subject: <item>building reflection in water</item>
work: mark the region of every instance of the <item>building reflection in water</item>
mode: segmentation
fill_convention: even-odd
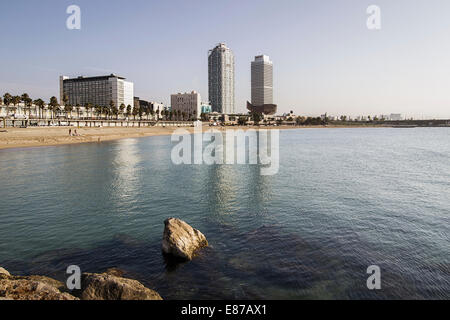
[[[223,223],[230,219],[229,215],[238,215],[233,219],[244,218],[252,219],[259,216],[268,214],[268,209],[272,195],[272,190],[270,185],[270,181],[273,177],[261,175],[261,165],[237,164],[232,165],[203,165],[206,169],[203,184],[203,189],[207,199],[209,212],[213,217]],[[235,155],[237,150],[235,145]],[[248,152],[248,144],[246,148]]]
[[[112,189],[114,193],[113,199],[120,203],[128,203],[128,204],[136,198],[135,196],[139,189],[140,182],[139,181],[139,164],[141,160],[140,151],[137,145],[138,141],[137,139],[124,139],[116,141],[115,152],[113,153],[112,168],[113,175],[114,177],[112,183]]]

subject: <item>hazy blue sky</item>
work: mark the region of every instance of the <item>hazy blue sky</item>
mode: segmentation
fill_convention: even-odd
[[[357,115],[401,113],[411,116],[450,117],[450,0],[318,0],[269,1],[185,0],[181,1],[117,0],[82,0],[76,1],[54,0],[17,0],[11,1],[1,0],[0,5],[0,95],[7,91],[13,94],[27,92],[34,98],[41,97],[47,100],[52,95],[58,95],[58,76],[62,74],[72,76],[83,75],[87,76],[117,73],[135,83],[135,95],[148,100],[168,102],[171,93],[198,90],[207,101],[207,51],[223,41],[234,51],[236,62],[236,106],[238,111],[245,112],[245,101],[250,98],[250,63],[255,55],[268,54],[274,62],[275,100],[281,112],[292,110],[299,114],[316,115],[323,113]],[[372,4],[380,5],[382,12],[382,30],[371,31],[366,28],[366,8]],[[66,8],[71,4],[80,5],[82,12],[81,31],[66,29]]]

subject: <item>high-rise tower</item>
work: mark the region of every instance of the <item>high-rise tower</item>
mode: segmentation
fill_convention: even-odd
[[[268,104],[273,104],[273,64],[269,57],[265,55],[255,56],[255,60],[251,64],[251,104],[258,106]]]
[[[235,69],[234,54],[224,43],[220,43],[213,49],[209,51],[208,60],[209,99],[212,107],[212,111],[227,114],[235,114],[235,81],[234,83]]]
[[[269,57],[265,55],[255,56],[255,60],[251,64],[251,103],[247,101],[247,109],[252,112],[262,113],[268,115],[275,114],[277,109],[277,105],[273,104],[273,64]]]

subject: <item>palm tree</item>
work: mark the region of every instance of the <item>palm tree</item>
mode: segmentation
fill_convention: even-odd
[[[126,107],[124,103],[121,104],[119,110],[120,108],[120,113],[123,114],[125,109],[126,109]]]
[[[97,114],[97,118],[100,116],[102,111],[102,107],[98,105],[96,105],[95,104],[94,109]]]
[[[3,101],[6,106],[7,117],[9,114],[9,106],[12,102],[12,98],[11,94],[7,93],[5,93],[3,97]]]
[[[90,103],[85,103],[85,105],[84,105],[87,115],[88,119],[89,117],[89,110],[93,109],[92,108],[92,104]]]
[[[71,104],[65,103],[64,110],[66,114],[66,118],[69,118],[67,117],[70,112],[70,119],[72,115],[72,113],[71,115],[73,108],[73,106]]]
[[[89,110],[90,108],[89,103],[85,103],[84,106],[86,112],[86,116],[89,117]]]
[[[30,98],[29,97],[25,103],[26,108],[27,108],[29,113],[29,117],[31,117],[31,111],[33,103],[31,102],[34,101]]]
[[[134,117],[134,120],[136,120],[136,117],[139,113],[139,108],[136,106],[134,106],[132,113]]]
[[[69,98],[67,94],[64,94],[63,97],[63,103],[65,107],[68,103],[69,101]]]
[[[114,101],[112,100],[111,99],[109,106],[109,108],[107,108],[108,114],[113,115],[115,115],[117,120],[118,114],[118,108],[116,106]]]
[[[64,107],[64,109],[63,109],[66,114],[66,119],[67,117],[67,115],[70,111],[70,115],[72,110],[73,109],[71,105],[67,102],[69,102],[69,98],[67,94],[64,94],[62,100]]]
[[[76,104],[75,108],[76,108],[77,112],[77,116],[79,120],[80,118],[80,108],[81,108],[80,104]]]
[[[54,96],[52,96],[48,105],[49,109],[52,113],[52,120],[54,117],[56,115],[54,114],[59,112],[59,104],[56,97]]]
[[[111,114],[114,114],[115,107],[115,103],[112,99],[109,104],[109,109],[111,110],[109,110]]]
[[[23,93],[20,97],[20,101],[23,102],[24,108],[23,108],[25,111],[26,104],[29,98],[29,95],[27,93]],[[20,107],[18,107],[18,110],[20,110]],[[24,113],[25,115],[25,112]]]
[[[105,119],[106,121],[111,113],[111,110],[109,106],[103,106],[102,108],[103,112],[105,115]]]
[[[41,118],[41,116],[43,112],[42,112],[45,106],[45,102],[41,99],[40,98],[36,100],[34,100],[34,104],[39,107],[38,108],[40,113],[39,118]]]
[[[11,101],[14,107],[14,111],[16,111],[16,106],[20,103],[21,99],[21,97],[19,96],[13,96]]]
[[[132,112],[132,108],[131,105],[128,105],[126,109],[126,116],[129,117],[130,116]]]
[[[257,112],[252,112],[251,115],[255,125],[259,125],[259,123],[261,120],[261,114]]]

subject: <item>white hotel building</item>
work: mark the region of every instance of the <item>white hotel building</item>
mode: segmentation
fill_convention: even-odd
[[[119,107],[122,103],[133,107],[134,103],[134,84],[116,75],[113,74],[106,76],[69,78],[65,76],[60,76],[60,102],[62,105],[64,95],[67,95],[69,104],[73,106],[79,105],[83,106],[87,103],[100,106],[109,106],[111,101],[114,101],[115,106]]]

